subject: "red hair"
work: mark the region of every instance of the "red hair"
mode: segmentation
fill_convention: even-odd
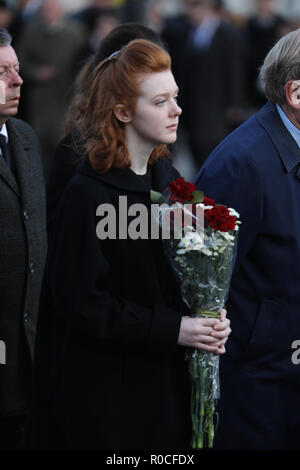
[[[169,54],[159,46],[147,40],[138,39],[132,41],[118,52],[98,65],[93,74],[91,87],[88,93],[86,105],[78,124],[85,143],[85,150],[94,169],[99,172],[106,172],[112,167],[122,168],[130,165],[130,157],[127,149],[124,126],[114,115],[114,107],[121,102],[130,112],[134,113],[139,93],[139,86],[141,75],[169,70],[171,66],[171,60]],[[149,163],[152,164],[159,158],[170,156],[166,145],[157,145],[150,155]]]

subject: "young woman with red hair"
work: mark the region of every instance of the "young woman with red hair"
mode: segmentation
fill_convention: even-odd
[[[48,411],[47,424],[41,417],[37,420],[47,433],[36,432],[40,443],[32,446],[80,449],[188,449],[191,437],[189,376],[185,359],[185,347],[199,347],[222,354],[230,329],[223,311],[222,320],[191,318],[181,299],[180,291],[163,251],[162,240],[152,239],[149,225],[149,237],[131,237],[127,230],[133,219],[131,209],[142,203],[151,215],[150,189],[162,192],[168,184],[179,176],[169,160],[166,144],[174,143],[181,110],[176,103],[178,89],[171,71],[171,62],[168,53],[157,45],[145,40],[135,40],[103,61],[95,70],[85,106],[77,122],[82,138],[83,160],[63,195],[49,235],[49,249],[36,353],[36,380],[45,378],[49,384],[47,396],[36,397],[36,405]],[[112,209],[116,217],[107,227],[106,236],[98,236],[99,219]],[[128,213],[121,208],[125,199]],[[42,358],[46,348],[47,361]]]

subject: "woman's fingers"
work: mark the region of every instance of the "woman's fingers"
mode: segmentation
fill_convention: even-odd
[[[201,329],[197,329],[195,332],[195,335],[200,336],[198,335],[204,334],[202,335],[208,336],[212,335],[215,331],[212,327],[202,327]]]
[[[214,345],[207,345],[209,344],[198,342],[200,343],[196,343],[194,347],[198,349],[202,349],[208,351],[216,353],[219,349],[219,348]]]
[[[220,320],[223,321],[226,319],[227,311],[225,309],[221,309],[220,314]]]
[[[195,343],[194,346],[195,347],[199,349],[203,349],[208,351],[217,352],[215,353],[222,351],[222,353],[226,351],[225,350],[224,346],[227,341],[228,338],[224,338],[224,339],[212,343],[206,340],[201,339],[199,342]]]
[[[230,325],[230,320],[228,319],[223,320],[225,321],[220,321],[216,324],[213,326],[214,330],[220,331],[221,330],[228,328]]]
[[[205,350],[221,353],[224,353],[222,348],[231,332],[230,326],[230,321],[226,318],[222,321],[212,318],[182,316],[181,323],[178,340],[179,345],[197,348],[201,348]],[[222,315],[225,315],[224,311]]]
[[[215,318],[197,317],[193,317],[194,321],[195,319],[195,324],[200,328],[204,326],[207,327],[214,327],[221,322],[219,320]]]
[[[225,354],[226,352],[226,350],[224,346],[220,347],[222,348],[217,348],[217,351],[216,349],[215,354],[220,355]]]
[[[214,331],[210,334],[214,337],[217,338],[224,338],[229,336],[231,332],[232,331],[230,327],[227,328],[221,331]]]
[[[211,336],[207,336],[202,334],[195,338],[196,343],[197,342],[199,342],[207,344],[214,344],[218,343],[219,339],[220,338],[215,338]]]

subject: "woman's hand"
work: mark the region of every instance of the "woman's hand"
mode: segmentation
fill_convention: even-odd
[[[225,354],[225,344],[231,331],[230,326],[230,321],[226,317],[226,310],[222,309],[220,313],[220,319],[200,317],[195,317],[183,316],[181,323],[178,340],[178,344],[189,347],[211,351],[217,354]]]

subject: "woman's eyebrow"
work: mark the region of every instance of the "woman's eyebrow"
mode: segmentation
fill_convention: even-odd
[[[173,93],[168,92],[164,92],[158,93],[158,94],[154,96],[154,98],[162,96],[168,96],[177,94],[179,90],[179,88],[176,88]]]

